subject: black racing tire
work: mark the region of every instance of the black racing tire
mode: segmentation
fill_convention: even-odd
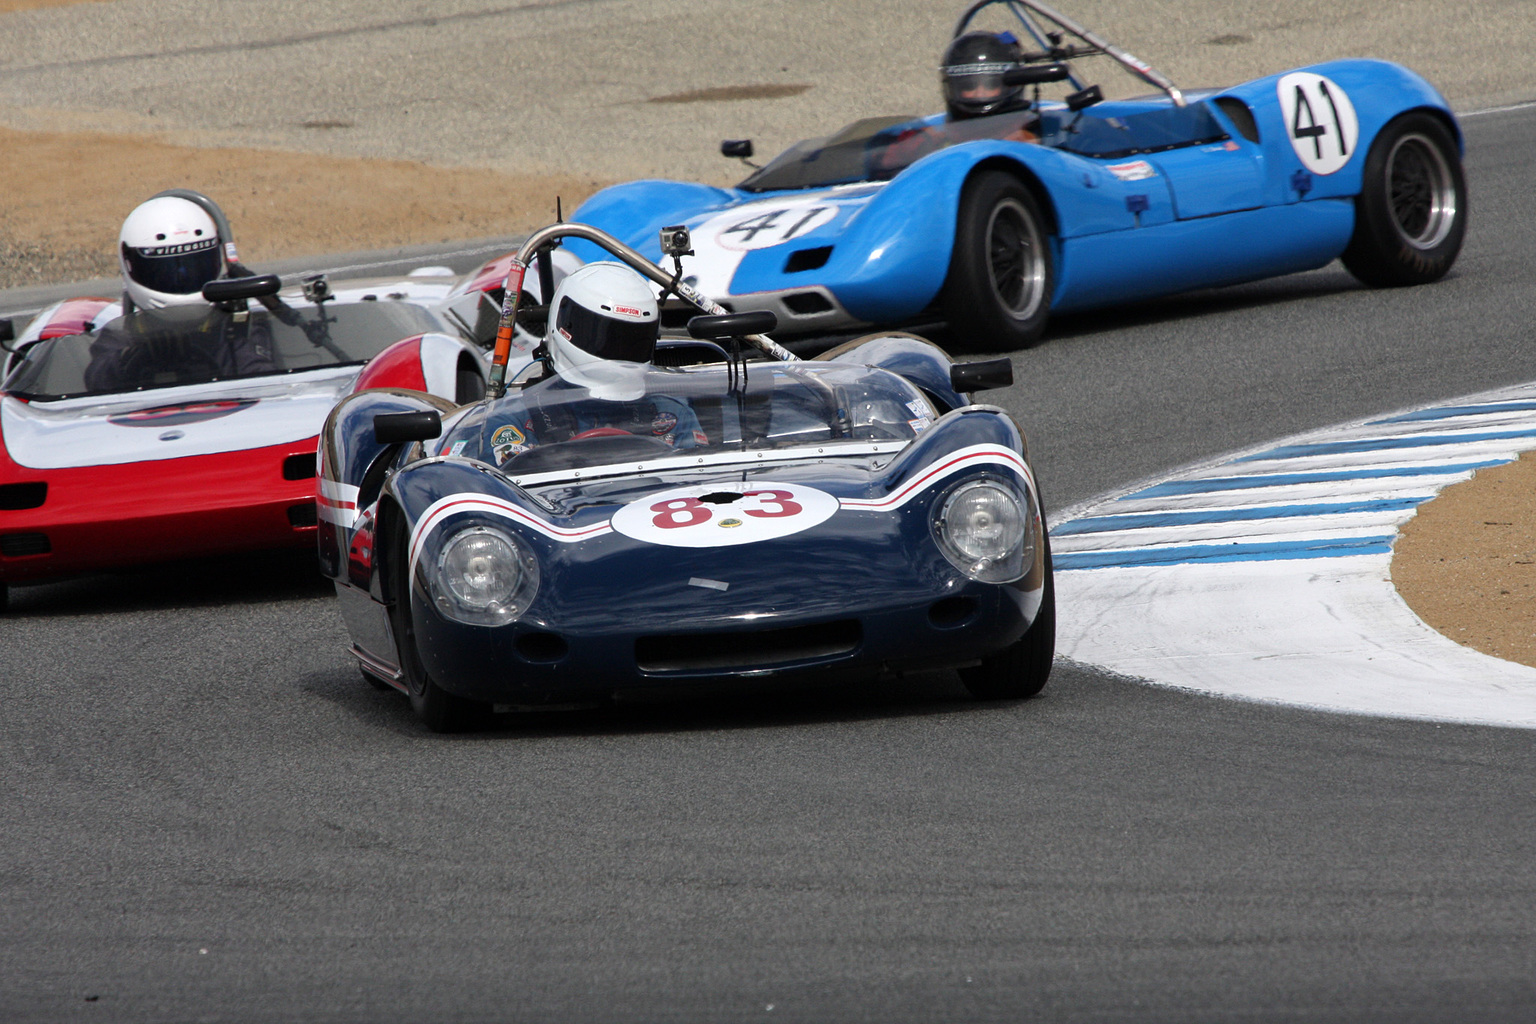
[[[0,613],[5,612],[8,608],[9,595],[7,584],[0,583]]]
[[[394,602],[390,610],[391,626],[395,636],[401,672],[414,713],[432,732],[447,733],[470,731],[483,725],[490,709],[485,705],[448,692],[435,682],[425,668],[418,650],[411,606],[408,553],[404,529],[394,549],[395,556],[393,580]]]
[[[1045,578],[1042,602],[1034,621],[1018,641],[986,658],[978,665],[958,670],[962,681],[973,697],[983,700],[1023,699],[1036,696],[1043,690],[1049,678],[1055,654],[1056,609],[1053,567],[1048,537],[1045,538]]]
[[[1432,282],[1446,274],[1455,261],[1464,240],[1468,214],[1467,188],[1456,142],[1444,123],[1433,115],[1418,112],[1401,115],[1382,128],[1371,146],[1365,162],[1361,192],[1355,200],[1356,222],[1351,241],[1340,259],[1352,275],[1369,286],[1382,287],[1416,285]]]
[[[456,372],[455,403],[462,406],[477,403],[486,396],[486,381],[477,368],[461,363]]]
[[[942,297],[953,346],[977,351],[1002,352],[1030,347],[1039,340],[1049,317],[1054,275],[1047,223],[1033,194],[1017,176],[1001,170],[986,170],[971,177],[962,191],[950,266]]]

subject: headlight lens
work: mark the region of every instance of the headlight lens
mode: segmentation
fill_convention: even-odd
[[[462,530],[447,540],[438,556],[430,582],[433,601],[440,612],[450,619],[474,625],[502,625],[514,620],[526,610],[536,593],[539,581],[537,561],[522,543],[502,531],[483,525]]]
[[[1003,583],[1021,578],[1033,556],[1033,524],[1029,509],[1012,490],[997,482],[983,479],[970,481],[955,488],[944,501],[934,525],[934,532],[941,549],[953,565],[972,578],[982,582]]]

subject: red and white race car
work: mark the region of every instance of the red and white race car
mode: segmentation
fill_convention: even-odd
[[[421,268],[402,279],[351,281],[333,288],[320,277],[286,290],[275,275],[223,279],[205,287],[207,303],[127,312],[107,298],[72,298],[44,309],[16,337],[9,322],[0,322],[5,361],[0,387],[0,609],[12,584],[161,560],[315,544],[316,437],[333,405],[346,395],[369,388],[410,388],[461,404],[484,395],[489,344],[495,336],[508,256],[459,280],[446,268]],[[539,281],[525,285],[536,302]]]

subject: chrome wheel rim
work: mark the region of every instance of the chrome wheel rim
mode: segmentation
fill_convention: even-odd
[[[1045,264],[1041,249],[1042,242],[1033,217],[1019,200],[1007,197],[993,208],[987,229],[988,267],[992,291],[1002,310],[1015,320],[1027,320],[1037,312],[1044,298]]]
[[[1439,147],[1423,134],[1412,133],[1398,139],[1388,154],[1386,172],[1390,211],[1395,229],[1403,241],[1415,249],[1429,250],[1443,242],[1452,230],[1458,211],[1455,181],[1449,164]]]

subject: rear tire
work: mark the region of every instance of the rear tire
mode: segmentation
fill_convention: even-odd
[[[1364,168],[1361,191],[1355,200],[1357,224],[1341,260],[1350,273],[1367,285],[1382,287],[1424,284],[1439,279],[1452,267],[1464,240],[1469,205],[1464,175],[1454,138],[1438,118],[1424,113],[1406,113],[1385,126],[1371,145]]]
[[[985,659],[979,665],[958,670],[962,681],[973,697],[984,700],[1019,699],[1033,697],[1042,691],[1048,680],[1054,659],[1056,614],[1053,565],[1047,536],[1045,543],[1045,582],[1041,605],[1033,623],[1018,641]]]
[[[1029,347],[1038,341],[1049,317],[1054,275],[1046,222],[1032,193],[1019,178],[1005,171],[991,170],[973,176],[962,191],[951,263],[943,294],[946,317],[956,346],[980,351],[1003,352]]]

